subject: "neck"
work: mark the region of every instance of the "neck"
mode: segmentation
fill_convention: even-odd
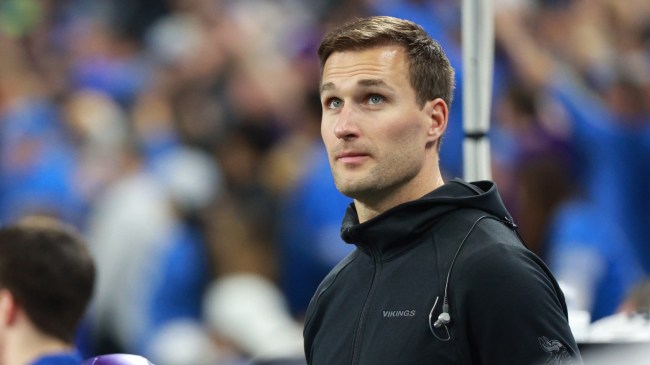
[[[73,350],[73,346],[61,340],[43,334],[32,329],[28,329],[15,332],[6,337],[2,365],[27,365],[46,355],[64,352],[69,352]]]
[[[445,184],[439,171],[436,171],[433,179],[427,180],[427,183],[414,186],[412,185],[404,185],[385,194],[379,194],[379,197],[375,199],[355,199],[354,201],[360,223],[367,221],[398,205],[418,199],[441,186]]]

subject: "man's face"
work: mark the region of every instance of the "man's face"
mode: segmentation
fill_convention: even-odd
[[[392,194],[399,194],[413,187],[427,177],[421,176],[425,160],[425,150],[431,148],[437,137],[430,134],[431,120],[428,107],[422,108],[417,104],[415,92],[410,83],[408,61],[404,49],[398,46],[382,46],[359,51],[334,52],[324,64],[321,91],[321,100],[323,108],[321,132],[328,154],[331,167],[337,188],[344,194],[360,201],[371,202],[384,199]]]

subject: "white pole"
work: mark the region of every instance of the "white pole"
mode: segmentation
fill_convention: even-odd
[[[463,0],[462,7],[463,90],[463,127],[465,135],[463,144],[464,164],[464,179],[468,181],[491,179],[490,156],[490,144],[486,134],[489,130],[491,97],[494,56],[494,25],[493,0]]]

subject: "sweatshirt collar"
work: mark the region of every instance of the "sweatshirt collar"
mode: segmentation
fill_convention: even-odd
[[[348,243],[355,244],[363,251],[367,253],[371,251],[383,254],[396,249],[400,251],[406,246],[420,238],[444,217],[447,213],[460,208],[471,208],[480,209],[498,217],[511,219],[498,194],[496,186],[493,182],[487,181],[468,183],[458,178],[450,181],[419,199],[401,204],[363,223],[359,223],[357,212],[354,203],[350,204],[344,217],[341,230],[341,238]]]

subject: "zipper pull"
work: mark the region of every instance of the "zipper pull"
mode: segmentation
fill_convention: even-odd
[[[506,216],[507,217],[504,217],[505,224],[512,228],[512,229],[516,230],[518,227],[511,219]]]

